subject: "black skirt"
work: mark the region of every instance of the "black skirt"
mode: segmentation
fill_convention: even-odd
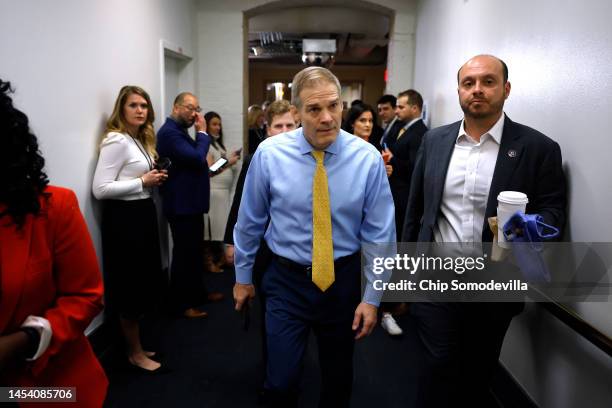
[[[164,301],[167,280],[162,270],[157,215],[153,200],[149,198],[140,200],[103,200],[102,239],[106,305],[109,310],[125,318],[136,319],[153,310]]]

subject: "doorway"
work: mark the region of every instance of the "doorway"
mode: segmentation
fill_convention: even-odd
[[[160,72],[161,76],[160,99],[160,108],[157,115],[157,127],[158,129],[172,112],[174,100],[179,93],[188,90],[193,90],[194,83],[193,64],[192,65],[193,58],[185,53],[181,47],[164,40],[160,40]],[[160,241],[162,264],[163,267],[170,271],[172,239],[168,224],[163,214],[161,199],[156,192],[155,200],[157,204],[158,221],[160,234]],[[195,133],[191,132],[190,135],[195,138]]]

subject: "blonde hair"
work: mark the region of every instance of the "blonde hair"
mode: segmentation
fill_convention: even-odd
[[[257,118],[264,115],[263,109],[258,105],[251,105],[250,107],[249,105],[247,119],[248,128],[252,128],[256,127]]]
[[[269,104],[267,109],[265,112],[266,119],[269,126],[272,124],[274,117],[286,114],[288,112],[290,112],[291,108],[289,101],[285,100],[278,100]]]
[[[312,87],[316,84],[325,83],[329,83],[335,85],[338,91],[338,95],[341,96],[341,86],[337,77],[329,70],[322,67],[313,66],[304,69],[297,73],[293,79],[291,88],[292,90],[292,104],[299,109],[301,106],[302,102],[299,95],[304,88]]]
[[[146,122],[139,128],[137,135],[130,135],[139,140],[145,149],[154,159],[158,157],[156,150],[156,139],[153,124],[155,116],[151,100],[147,92],[143,89],[137,86],[124,86],[121,89],[115,103],[112,114],[107,121],[105,131],[105,135],[111,132],[127,133],[127,127],[124,115],[124,107],[128,97],[133,94],[137,94],[145,99],[148,105]]]

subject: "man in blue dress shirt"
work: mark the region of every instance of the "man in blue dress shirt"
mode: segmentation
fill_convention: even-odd
[[[322,380],[320,407],[349,407],[353,373],[352,365],[354,340],[367,336],[375,326],[381,293],[372,288],[373,273],[366,271],[368,281],[363,298],[360,303],[360,250],[363,243],[395,242],[394,206],[384,166],[379,152],[372,145],[340,129],[342,110],[339,81],[328,69],[311,66],[298,73],[292,83],[293,101],[303,127],[266,140],[260,144],[253,158],[248,172],[237,222],[234,231],[236,282],[233,293],[238,311],[256,295],[251,276],[254,262],[262,236],[274,255],[262,279],[261,289],[266,295],[266,327],[269,352],[265,388],[271,406],[297,407],[297,393],[309,331],[313,329],[317,339]],[[327,223],[331,217],[331,231],[322,238],[321,232],[321,194],[327,207]],[[330,243],[329,265],[321,271],[320,248]],[[321,193],[320,184],[321,159],[328,187]],[[329,272],[334,276],[322,286],[316,277]],[[313,188],[318,199],[313,200]]]

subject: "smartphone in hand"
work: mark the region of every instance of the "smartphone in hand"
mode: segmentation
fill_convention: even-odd
[[[163,170],[168,170],[171,166],[171,161],[169,158],[165,157],[160,157],[156,162],[156,163],[154,168],[160,171]]]
[[[214,163],[209,167],[209,171],[212,173],[216,173],[217,172],[226,165],[227,165],[228,161],[228,160],[222,157],[221,157]]]

